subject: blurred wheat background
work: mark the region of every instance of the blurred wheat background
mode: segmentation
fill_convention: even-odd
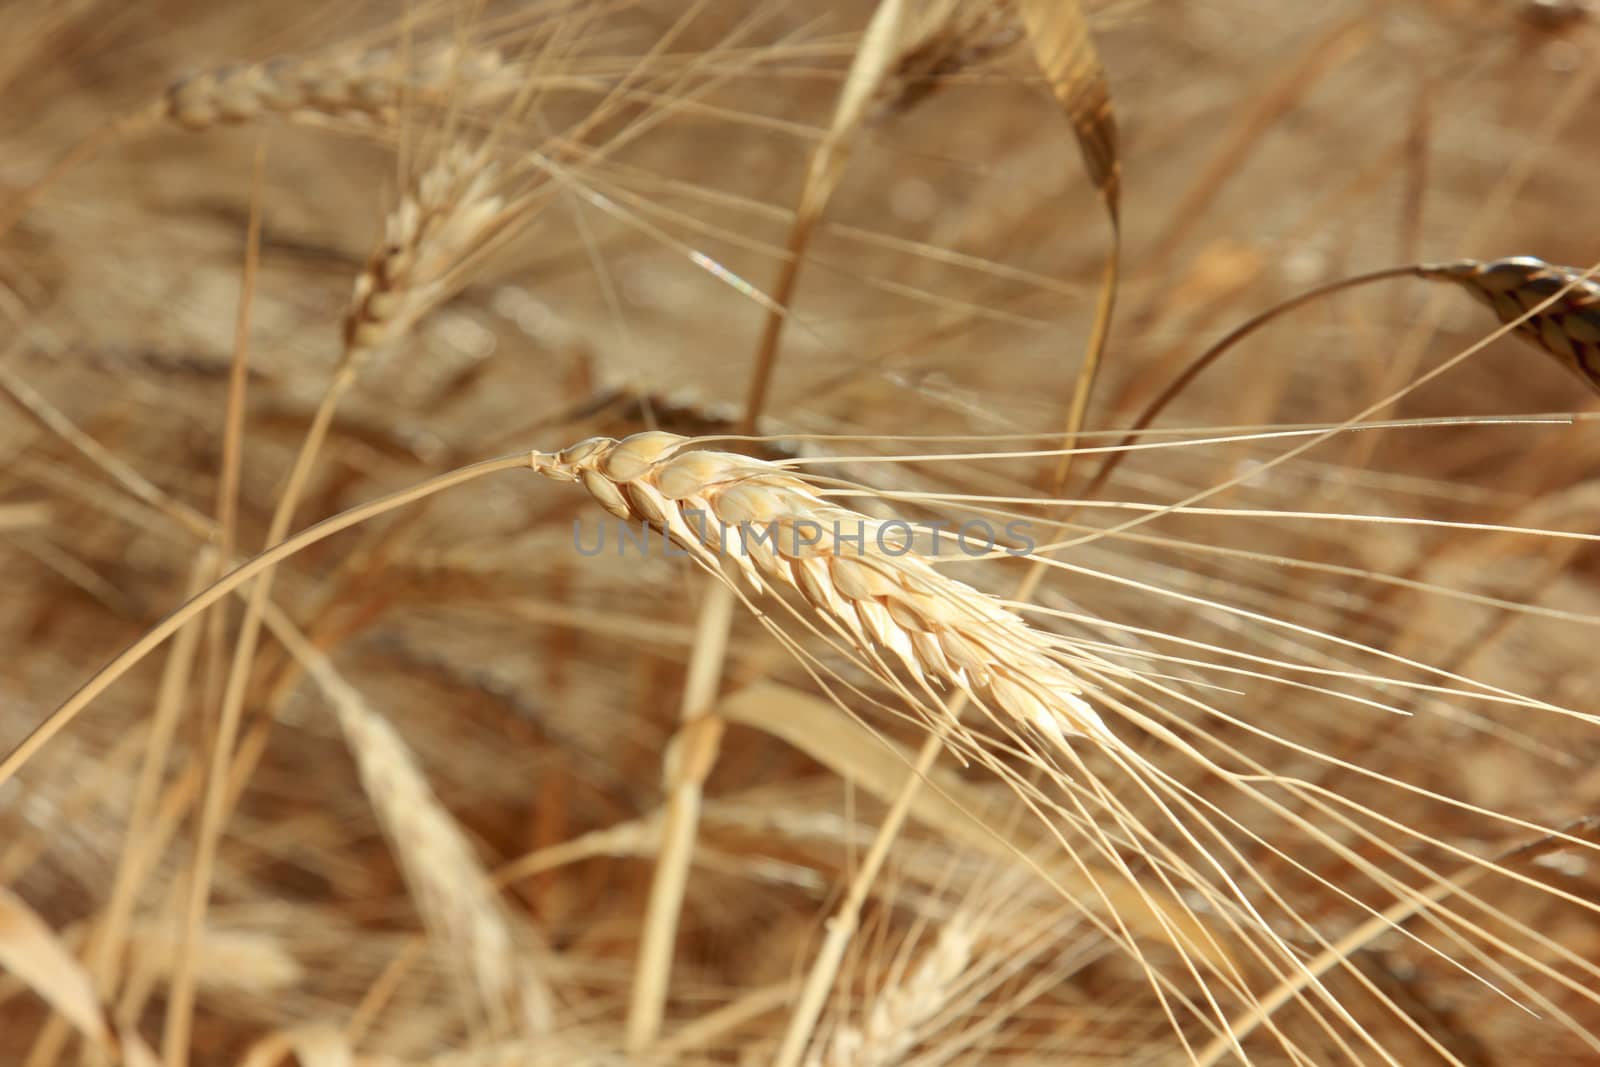
[[[1411,263],[1532,255],[1585,272],[1598,258],[1600,27],[1584,2],[1100,0],[1082,6],[1118,129],[1121,271],[1115,314],[1066,480],[1055,478],[1112,245],[1108,171],[1085,167],[1070,108],[1094,79],[1049,70],[1049,3],[419,2],[407,4],[9,0],[0,57],[0,752],[0,1057],[7,1063],[322,1065],[1451,1063],[1468,1067],[1600,1063],[1600,720],[1595,719],[1600,459],[1592,390],[1534,345],[1459,287],[1408,275],[1288,310],[1194,377],[1092,494],[1091,479],[1140,412],[1226,331],[1318,284]],[[1018,559],[948,560],[948,574],[1007,598],[1074,668],[1117,741],[1051,747],[995,717],[923,713],[948,701],[804,624],[799,597],[734,611],[722,653],[720,588],[686,560],[579,554],[572,525],[602,514],[582,492],[507,469],[420,499],[295,552],[262,584],[218,600],[69,717],[55,712],[106,663],[238,562],[316,521],[494,455],[660,429],[794,465],[873,518],[1023,517],[1067,544],[1033,590]],[[927,736],[946,741],[925,786],[905,788]]]

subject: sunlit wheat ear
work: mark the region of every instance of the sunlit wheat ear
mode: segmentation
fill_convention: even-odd
[[[453,45],[426,50],[409,64],[392,51],[346,49],[307,56],[280,58],[262,63],[230,66],[193,74],[173,83],[162,96],[161,109],[165,119],[196,132],[218,125],[257,121],[268,117],[393,120],[406,95],[442,98],[448,93],[456,106],[477,106],[514,93],[521,78],[493,49],[464,49]]]
[[[378,349],[407,333],[417,320],[448,296],[460,281],[463,266],[509,223],[518,210],[501,191],[502,167],[487,158],[485,152],[456,145],[445,150],[386,221],[385,243],[374,253],[357,279],[344,323],[344,364],[352,367]]]
[[[792,589],[859,650],[868,663],[883,664],[885,652],[923,682],[967,692],[990,713],[1000,713],[1059,742],[1072,735],[1116,740],[1084,698],[1082,682],[1051,654],[1051,642],[989,596],[942,574],[909,548],[902,524],[887,523],[823,501],[808,482],[773,464],[732,453],[694,449],[692,439],[654,430],[624,439],[592,438],[554,455],[534,453],[531,466],[554,479],[580,483],[615,517],[649,523],[717,574],[731,566],[758,592]]]
[[[1458,283],[1493,309],[1503,324],[1520,321],[1516,331],[1546,350],[1600,392],[1600,283],[1575,268],[1553,265],[1533,257],[1522,256],[1483,262],[1468,260],[1425,266],[1417,271],[1424,277]]]

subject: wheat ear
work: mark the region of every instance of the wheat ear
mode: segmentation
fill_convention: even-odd
[[[406,64],[390,50],[344,48],[306,56],[284,57],[260,63],[231,65],[193,73],[174,81],[155,99],[96,131],[55,161],[42,176],[0,206],[0,238],[6,234],[45,190],[110,146],[169,124],[194,131],[270,118],[393,122],[406,100],[435,101],[457,108],[482,108],[515,95],[524,85],[524,73],[491,49],[466,48],[453,44],[425,51],[419,60]]]
[[[591,438],[556,454],[534,454],[533,468],[560,481],[579,482],[615,517],[649,523],[714,571],[731,566],[757,592],[795,590],[871,663],[886,664],[885,653],[919,680],[970,694],[981,706],[1060,742],[1073,735],[1114,738],[1083,697],[1083,684],[1053,653],[1050,640],[992,598],[940,572],[912,550],[894,526],[827,502],[805,480],[776,465],[737,454],[688,448],[692,439],[651,430],[625,439]]]
[[[963,916],[942,924],[936,942],[904,980],[879,992],[861,1026],[846,1026],[833,1033],[825,1055],[808,1060],[809,1067],[886,1067],[900,1061],[918,1042],[918,1029],[944,1008],[973,960],[974,934]]]
[[[1493,309],[1502,323],[1517,323],[1517,331],[1562,362],[1594,388],[1600,391],[1600,283],[1576,268],[1554,265],[1526,255],[1484,262],[1468,260],[1425,266],[1417,270],[1423,277],[1456,282]]]
[[[461,275],[464,263],[496,234],[511,213],[505,197],[495,192],[501,173],[485,152],[456,145],[445,150],[438,161],[419,180],[416,188],[387,219],[384,244],[375,252],[357,278],[344,325],[345,362],[354,362],[407,332],[418,319],[447,296]]]
[[[496,51],[449,46],[425,52],[417,62],[407,65],[391,51],[345,49],[306,56],[281,58],[261,63],[228,66],[189,75],[173,83],[162,95],[159,107],[164,119],[196,132],[219,125],[254,121],[273,116],[313,115],[324,118],[392,121],[406,94],[442,96],[449,92],[453,102],[479,105],[514,92],[521,79]]]

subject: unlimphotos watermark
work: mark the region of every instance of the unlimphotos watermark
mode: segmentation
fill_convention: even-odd
[[[761,523],[743,522],[735,526],[726,525],[702,511],[686,508],[682,513],[703,545],[716,546],[718,553],[745,555],[753,544],[790,558],[826,552],[901,556],[917,551],[936,557],[948,546],[971,558],[996,555],[1027,556],[1037,547],[1026,520],[1011,520],[998,529],[984,519],[911,522],[900,520],[839,519],[826,522],[802,518]],[[594,557],[605,553],[609,544],[616,555],[686,557],[690,553],[663,532],[643,522],[574,520],[573,547],[581,556]],[[919,549],[919,534],[928,547]]]

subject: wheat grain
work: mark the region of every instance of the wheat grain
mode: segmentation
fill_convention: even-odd
[[[1424,277],[1456,282],[1493,309],[1502,323],[1517,323],[1517,332],[1554,356],[1594,388],[1600,391],[1600,283],[1574,268],[1554,265],[1533,257],[1521,256],[1484,262],[1469,260],[1424,266],[1417,271]]]
[[[391,51],[343,49],[313,55],[222,67],[187,76],[169,86],[159,104],[165,118],[187,129],[201,131],[217,125],[255,121],[268,116],[310,115],[339,119],[392,120],[406,94],[422,95],[452,93],[457,104],[480,105],[515,90],[520,78],[496,51],[449,46],[425,52],[415,64],[407,65]]]
[[[728,563],[759,593],[786,588],[797,592],[872,662],[882,663],[886,651],[916,678],[967,692],[992,714],[997,711],[1060,742],[1070,735],[1094,735],[1105,741],[1114,737],[1084,699],[1082,682],[1053,655],[1049,640],[995,600],[943,574],[914,552],[895,522],[882,522],[824,501],[807,482],[776,465],[736,454],[690,448],[691,438],[651,430],[625,439],[591,438],[556,454],[533,453],[531,466],[548,477],[582,484],[613,516],[648,523],[716,572]]]

